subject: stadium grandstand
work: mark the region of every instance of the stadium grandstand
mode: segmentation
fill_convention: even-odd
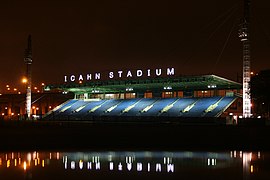
[[[45,114],[44,119],[49,120],[53,119],[58,120],[92,120],[96,118],[112,118],[116,117],[129,118],[135,117],[138,118],[165,117],[182,118],[206,118],[223,117],[229,115],[228,109],[234,110],[234,112],[241,111],[240,103],[236,102],[242,99],[241,94],[242,85],[236,82],[214,75],[205,75],[201,76],[186,76],[165,78],[163,77],[147,79],[128,79],[122,80],[92,81],[84,83],[68,83],[60,85],[47,85],[44,90],[50,91],[55,89],[63,91],[63,93],[74,92],[74,98],[67,101]]]

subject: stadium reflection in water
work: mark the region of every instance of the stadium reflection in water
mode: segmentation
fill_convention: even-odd
[[[186,179],[240,179],[265,179],[270,176],[269,165],[269,153],[261,152],[244,152],[240,151],[218,152],[152,152],[148,151],[132,152],[119,152],[115,151],[113,152],[7,152],[2,152],[0,156],[0,175],[6,179],[57,179],[61,178],[70,179],[83,179],[96,178],[107,179],[118,178],[139,179],[150,179],[148,178],[162,179],[166,178],[173,179],[177,179],[181,178]]]

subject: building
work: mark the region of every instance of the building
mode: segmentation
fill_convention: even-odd
[[[181,117],[199,118],[206,117],[225,117],[239,115],[242,113],[241,91],[242,85],[236,82],[214,75],[204,75],[202,76],[156,77],[154,78],[137,78],[133,79],[129,78],[112,80],[99,80],[83,82],[79,79],[73,82],[67,82],[61,85],[49,85],[44,88],[48,91],[56,89],[60,89],[64,92],[70,92],[74,93],[74,99],[68,101],[60,105],[45,116],[46,119],[69,120],[88,120],[109,118],[137,118],[166,117],[172,117],[176,118]]]

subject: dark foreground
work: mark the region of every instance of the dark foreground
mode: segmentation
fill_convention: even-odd
[[[60,150],[58,149],[74,150],[110,150],[193,150],[197,151],[202,150],[261,150],[270,151],[270,145],[269,141],[270,133],[270,126],[262,125],[214,125],[216,124],[202,125],[190,124],[186,125],[174,123],[143,124],[135,123],[128,124],[126,123],[104,123],[82,122],[60,122],[32,121],[28,122],[16,121],[2,121],[0,124],[0,141],[1,143],[0,150]]]

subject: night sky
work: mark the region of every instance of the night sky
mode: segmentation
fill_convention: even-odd
[[[33,39],[33,83],[43,82],[47,84],[62,83],[64,75],[94,72],[100,72],[111,70],[138,69],[175,67],[176,75],[188,75],[215,74],[229,79],[236,80],[237,74],[242,75],[242,45],[238,37],[238,31],[243,12],[243,0],[228,0],[224,1],[212,0],[200,1],[194,0],[84,0],[9,0],[1,2],[0,11],[0,91],[8,84],[15,86],[21,86],[21,79],[25,71],[25,65],[23,59],[28,35],[31,34]],[[252,0],[251,39],[252,70],[256,72],[270,67],[269,55],[270,49],[270,0]]]

